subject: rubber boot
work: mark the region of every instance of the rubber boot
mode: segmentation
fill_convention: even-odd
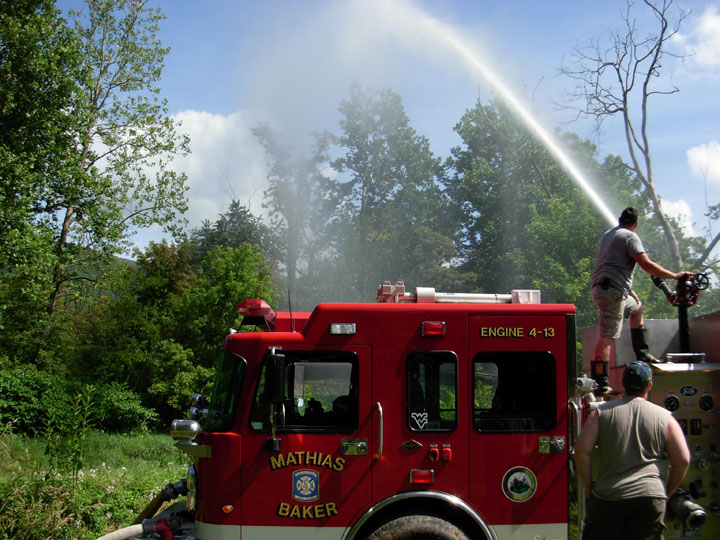
[[[647,328],[642,327],[640,328],[630,328],[632,346],[636,356],[636,359],[642,361],[649,363],[659,362],[658,360],[650,354],[647,342]]]
[[[596,389],[593,392],[596,397],[602,397],[609,393],[613,393],[613,389],[609,386],[609,363],[599,358],[597,358],[591,362],[591,369],[592,379],[596,381],[598,385]]]

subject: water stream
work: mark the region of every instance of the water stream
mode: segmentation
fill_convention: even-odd
[[[422,32],[423,36],[431,40],[433,45],[442,47],[459,56],[472,73],[479,76],[490,85],[499,98],[505,101],[518,116],[543,143],[601,214],[613,225],[617,222],[617,217],[611,211],[583,174],[558,143],[506,84],[481,60],[482,56],[479,51],[463,38],[461,33],[452,27],[428,15],[412,4],[395,0],[386,0],[383,5],[387,15],[398,25],[405,25],[409,34],[414,33],[413,29]]]

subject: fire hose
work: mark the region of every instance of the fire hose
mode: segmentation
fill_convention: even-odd
[[[180,495],[187,495],[187,487],[186,480],[183,479],[177,482],[167,484],[160,492],[136,518],[133,522],[133,526],[139,524],[145,519],[153,517],[162,504],[167,501],[173,500]]]
[[[167,484],[160,492],[145,508],[136,518],[132,525],[107,534],[96,540],[125,540],[137,536],[143,536],[155,533],[159,534],[162,540],[173,540],[173,535],[172,529],[168,523],[164,518],[155,522],[142,523],[143,520],[153,517],[164,502],[173,500],[180,495],[187,495],[187,484],[185,479],[172,483]]]
[[[159,534],[162,540],[172,540],[173,536],[172,530],[168,525],[166,520],[159,520],[158,522],[152,523],[132,525],[105,535],[96,540],[126,540],[135,536],[143,536],[155,533]]]

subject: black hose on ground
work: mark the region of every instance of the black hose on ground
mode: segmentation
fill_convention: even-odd
[[[187,494],[187,486],[186,479],[183,479],[174,483],[168,483],[160,492],[133,521],[132,525],[136,525],[142,523],[143,520],[151,518],[155,515],[164,502],[176,499],[178,496]]]

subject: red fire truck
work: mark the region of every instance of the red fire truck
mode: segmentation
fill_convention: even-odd
[[[172,432],[197,459],[189,483],[188,503],[194,511],[194,538],[222,540],[411,538],[413,533],[436,531],[439,539],[563,539],[568,537],[569,429],[568,396],[575,388],[575,308],[571,305],[540,304],[539,291],[518,290],[505,295],[437,293],[429,287],[406,292],[402,283],[384,282],[378,290],[378,303],[319,304],[312,313],[276,313],[260,299],[243,302],[244,325],[251,324],[261,331],[232,332],[227,338],[209,409],[202,425],[195,421],[176,421]]]
[[[246,300],[238,308],[243,316],[243,331],[228,334],[208,409],[200,398],[191,409],[192,419],[173,421],[172,433],[180,447],[195,458],[186,480],[166,487],[187,494],[187,499],[124,537],[160,534],[163,539],[241,540],[378,540],[425,538],[477,540],[574,539],[576,523],[570,518],[571,496],[579,492],[570,475],[570,452],[583,415],[578,391],[591,397],[592,381],[576,373],[575,307],[567,304],[541,304],[539,291],[519,290],[504,295],[439,293],[428,287],[406,292],[403,284],[385,282],[378,288],[377,303],[321,303],[310,313],[276,312],[260,299]]]

